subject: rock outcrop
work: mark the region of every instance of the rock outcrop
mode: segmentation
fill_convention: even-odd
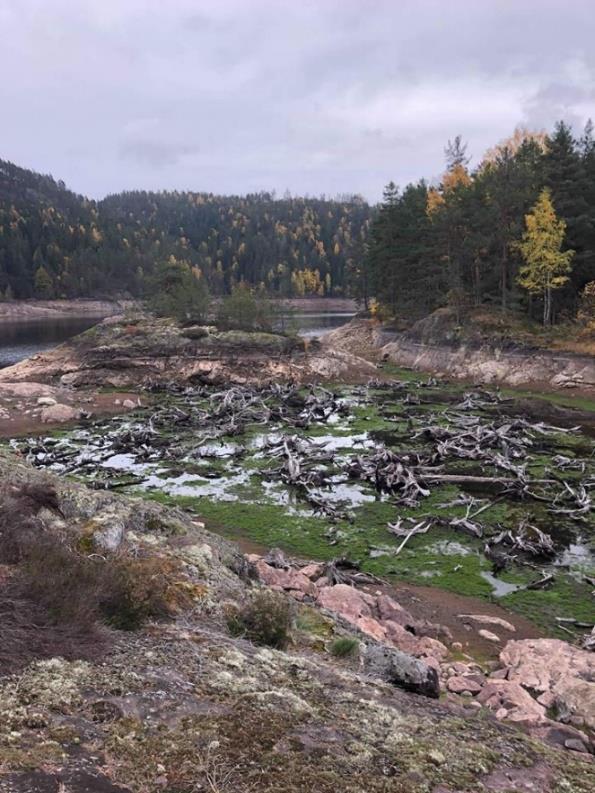
[[[144,315],[138,315],[128,319],[120,317],[110,318],[75,338],[50,351],[45,352],[0,371],[0,382],[5,384],[32,381],[75,387],[107,386],[125,388],[168,382],[244,384],[292,379],[302,381],[331,379],[366,380],[375,373],[375,366],[345,350],[330,350],[317,343],[307,344],[304,340],[271,333],[250,333],[238,331],[219,331],[215,328],[199,327],[181,328],[172,321]]]
[[[588,392],[595,389],[595,360],[592,356],[532,347],[502,339],[483,337],[479,334],[466,337],[457,335],[446,313],[439,311],[417,323],[406,331],[395,331],[370,320],[357,319],[324,335],[324,342],[334,348],[357,350],[359,354],[391,362],[400,366],[431,372],[439,376],[464,379],[485,383],[500,383],[512,386],[544,385],[553,390],[575,388]]]
[[[514,723],[557,743],[579,741],[587,752],[594,750],[595,745],[589,736],[595,729],[595,654],[555,639],[509,640],[499,654],[500,667],[490,674],[468,656],[466,661],[453,660],[453,653],[460,654],[460,648],[445,627],[422,620],[417,620],[393,598],[379,591],[374,593],[346,583],[330,583],[323,564],[301,565],[287,561],[280,551],[274,551],[265,559],[253,553],[246,557],[260,581],[304,603],[311,603],[331,615],[361,640],[365,648],[363,659],[364,668],[400,687],[430,696],[437,696],[442,689],[476,707],[483,706],[493,711],[498,720]],[[501,642],[502,638],[479,626],[490,625],[509,635],[516,632],[515,625],[501,617],[483,614],[460,614],[462,621],[478,626],[479,633],[491,641]]]
[[[583,726],[595,732],[595,653],[575,647],[564,641],[555,639],[536,639],[538,640],[509,641],[500,654],[500,660],[505,671],[507,681],[529,691],[539,704],[553,714],[558,715],[578,726]]]

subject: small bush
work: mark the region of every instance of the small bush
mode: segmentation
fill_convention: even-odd
[[[205,279],[196,268],[191,267],[189,263],[182,261],[178,261],[171,257],[166,261],[160,263],[157,267],[155,275],[151,281],[148,297],[148,305],[158,316],[171,317],[183,324],[188,323],[194,324],[205,322],[209,314],[210,298],[208,289]]]
[[[149,619],[158,619],[171,617],[173,612],[190,603],[190,598],[182,588],[174,586],[177,568],[172,560],[151,556],[136,558],[121,556],[113,561],[109,576],[111,580],[111,587],[109,595],[101,601],[100,608],[102,617],[110,626],[123,630],[135,630]]]
[[[120,630],[134,630],[139,628],[147,619],[170,617],[175,606],[173,595],[169,596],[174,563],[155,557],[133,558],[123,555],[104,559],[98,556],[79,553],[53,536],[44,536],[29,548],[27,557],[22,564],[17,577],[22,595],[45,609],[54,623],[85,626],[99,621]]]
[[[357,639],[350,637],[342,637],[334,640],[330,647],[330,651],[333,656],[340,658],[353,657],[359,653],[359,642]]]
[[[271,331],[274,323],[274,312],[271,301],[262,293],[254,291],[244,284],[240,284],[233,287],[231,294],[222,298],[218,307],[216,321],[219,328],[226,330],[257,331]]]
[[[228,613],[227,620],[229,631],[235,636],[244,636],[255,644],[268,646],[279,649],[284,649],[289,641],[289,635],[292,619],[292,613],[288,600],[280,594],[267,590],[261,590],[252,595],[249,601],[240,608],[231,609]]]
[[[15,564],[22,560],[27,553],[27,549],[31,544],[35,544],[43,533],[43,525],[37,515],[44,507],[61,515],[58,499],[54,486],[43,483],[27,483],[17,486],[5,485],[0,491],[0,563]]]
[[[100,603],[108,594],[111,582],[106,575],[107,563],[99,557],[88,557],[75,552],[57,537],[49,534],[39,535],[37,540],[29,544],[26,555],[15,575],[15,582],[21,595],[43,609],[54,624],[65,624],[85,627],[101,619]]]

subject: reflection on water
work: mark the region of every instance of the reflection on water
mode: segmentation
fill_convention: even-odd
[[[101,321],[97,317],[52,319],[12,322],[0,322],[0,368],[14,364],[32,355],[54,347],[91,327]]]
[[[302,337],[311,338],[320,335],[343,325],[350,321],[356,315],[352,312],[321,312],[317,313],[299,313],[283,315],[279,318],[277,326],[279,330],[296,330]]]

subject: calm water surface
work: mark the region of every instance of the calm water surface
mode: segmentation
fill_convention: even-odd
[[[101,319],[89,317],[85,318],[71,318],[13,322],[0,322],[0,368],[6,367],[37,353],[54,347],[98,323]]]
[[[54,347],[98,323],[100,319],[87,317],[88,318],[70,318],[47,320],[37,320],[29,322],[0,322],[0,368],[6,367],[37,353]],[[354,317],[353,313],[333,312],[320,312],[289,315],[280,319],[280,328],[297,329],[300,335],[307,337],[317,336],[344,324]]]
[[[285,328],[296,328],[301,336],[309,338],[320,335],[333,329],[343,325],[350,321],[355,315],[353,312],[321,312],[317,313],[298,313],[281,317],[280,326],[285,326]]]

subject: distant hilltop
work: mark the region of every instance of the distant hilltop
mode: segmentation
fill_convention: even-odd
[[[240,196],[219,196],[209,193],[131,191],[94,201],[69,191],[63,182],[0,160],[0,299],[104,297],[115,295],[140,296],[146,292],[157,262],[169,261],[184,262],[200,277],[205,279],[212,294],[229,292],[233,284],[242,281],[284,298],[312,296],[344,297],[350,263],[361,254],[372,210],[360,196],[343,196],[335,199],[282,196],[264,192]]]

